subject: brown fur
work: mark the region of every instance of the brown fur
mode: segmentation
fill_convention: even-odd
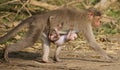
[[[48,39],[48,35],[50,28],[53,28],[59,24],[64,23],[63,28],[63,30],[69,30],[69,27],[72,25],[74,25],[73,29],[80,32],[81,31],[83,33],[91,47],[98,52],[103,56],[108,59],[110,59],[107,54],[103,51],[97,43],[96,44],[95,38],[93,34],[92,28],[91,26],[91,22],[88,16],[88,12],[90,12],[90,11],[94,13],[96,17],[97,14],[98,15],[100,16],[101,14],[97,11],[95,9],[89,10],[79,10],[75,9],[61,8],[63,9],[59,9],[52,11],[50,11],[46,13],[35,15],[31,17],[26,19],[20,23],[20,24],[10,31],[4,36],[0,38],[0,42],[3,42],[7,40],[13,36],[18,32],[24,27],[28,25],[29,27],[28,35],[22,40],[18,42],[17,43],[10,46],[5,49],[5,53],[4,57],[7,61],[8,59],[7,60],[8,56],[8,53],[16,51],[19,51],[27,47],[33,46],[32,45],[38,40],[39,36],[41,36],[43,43],[43,56],[42,60],[46,62],[48,62],[49,52],[50,41]],[[50,16],[54,16],[55,17],[50,25],[49,23],[48,25],[48,20]]]

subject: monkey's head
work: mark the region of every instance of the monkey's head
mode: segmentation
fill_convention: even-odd
[[[96,27],[100,25],[101,21],[100,23],[101,15],[100,11],[99,11],[94,8],[89,8],[88,11],[89,12],[88,15],[90,19],[90,20],[92,23],[92,25]]]

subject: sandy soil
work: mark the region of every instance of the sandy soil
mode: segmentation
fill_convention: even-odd
[[[41,49],[39,53],[38,52],[32,53],[34,52],[26,52],[24,51],[15,53],[11,53],[9,57],[10,57],[11,62],[9,63],[3,63],[1,59],[0,68],[0,70],[120,70],[120,59],[116,60],[117,61],[110,63],[106,61],[108,60],[106,60],[97,54],[93,51],[88,52],[80,51],[74,51],[76,52],[70,51],[62,51],[61,56],[60,54],[60,58],[64,61],[60,62],[56,62],[52,61],[53,52],[52,54],[51,52],[50,58],[51,62],[49,63],[42,63],[41,60]],[[114,54],[110,54],[114,57],[119,57],[119,55]]]

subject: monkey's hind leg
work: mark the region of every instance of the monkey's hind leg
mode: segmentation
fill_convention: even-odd
[[[12,46],[8,46],[5,48],[4,55],[4,60],[7,62],[9,62],[8,55],[8,53],[19,51],[23,49],[32,45],[33,45],[33,42],[29,39],[26,38],[26,39],[20,41],[15,44],[11,45]]]
[[[22,40],[17,42],[17,43],[10,45],[12,46],[7,46],[4,53],[4,57],[5,61],[9,61],[8,56],[8,55],[10,52],[14,52],[19,51],[25,48],[30,47],[35,43],[39,36],[39,31],[37,30],[36,32],[36,29],[33,33],[33,34],[30,35]]]

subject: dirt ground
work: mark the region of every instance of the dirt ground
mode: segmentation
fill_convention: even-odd
[[[52,61],[53,52],[52,54],[51,52],[50,58],[51,62],[49,63],[42,63],[41,60],[41,56],[42,52],[40,49],[38,54],[38,52],[28,52],[24,51],[15,53],[11,53],[9,57],[10,57],[10,63],[6,63],[2,62],[2,59],[0,65],[0,70],[120,70],[120,58],[119,58],[114,62],[109,62],[97,54],[93,51],[86,52],[81,50],[82,51],[65,51],[65,50],[61,52],[60,58],[64,61],[60,62],[56,62]],[[110,54],[115,57],[119,57],[119,55],[117,54]]]
[[[60,57],[62,60],[62,62],[56,62],[52,60],[54,55],[55,47],[51,47],[51,49],[50,58],[49,58],[51,62],[49,63],[43,63],[41,60],[42,52],[42,48],[38,47],[38,45],[33,46],[35,47],[25,49],[25,50],[19,52],[11,53],[9,54],[10,62],[11,63],[5,63],[1,58],[0,61],[0,70],[120,70],[120,41],[120,37],[115,36],[115,38],[111,38],[114,36],[110,37],[109,38],[111,42],[100,42],[98,41],[100,46],[111,56],[115,58],[114,62],[109,62],[97,53],[91,49],[86,45],[84,41],[78,41],[78,44],[77,41],[73,42],[74,43],[69,43],[62,51],[60,55]],[[0,58],[2,55],[2,50],[0,50]],[[72,48],[71,46],[72,44]]]

